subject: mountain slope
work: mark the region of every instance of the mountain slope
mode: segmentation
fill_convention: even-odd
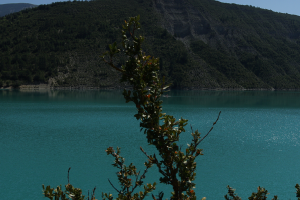
[[[299,88],[300,50],[300,17],[285,14],[281,14],[270,11],[248,6],[241,6],[233,4],[228,4],[207,0],[174,1],[164,0],[157,0],[155,6],[156,10],[163,16],[162,26],[167,28],[170,33],[175,35],[186,43],[186,47],[212,67],[216,69],[223,74],[229,79],[246,88],[259,88],[258,84],[262,86],[266,84],[277,89],[288,88]],[[265,84],[261,84],[262,80]]]
[[[0,4],[0,17],[16,12],[18,12],[25,9],[36,7],[37,5],[30,4],[26,3],[15,3],[11,4]]]
[[[110,69],[100,60],[99,55],[107,49],[107,44],[116,40],[120,42],[120,27],[123,21],[130,16],[141,15],[142,33],[146,38],[143,49],[149,54],[159,57],[161,62],[161,72],[175,88],[208,89],[218,88],[251,89],[300,89],[300,17],[247,6],[221,3],[213,0],[137,0],[117,1],[100,0],[88,2],[64,2],[44,5],[0,18],[0,86],[13,85],[17,86],[20,84],[46,82],[54,86],[122,87],[118,80],[119,74]],[[126,58],[120,58],[120,66]]]

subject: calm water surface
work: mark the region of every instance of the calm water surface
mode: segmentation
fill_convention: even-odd
[[[67,184],[67,171],[70,166],[70,182],[76,187],[82,188],[85,194],[96,186],[96,199],[101,199],[101,192],[115,192],[108,182],[108,178],[117,186],[116,170],[111,165],[114,159],[105,153],[105,149],[110,146],[119,147],[128,164],[132,161],[142,172],[145,156],[139,150],[140,145],[149,153],[155,151],[152,147],[147,145],[144,134],[139,132],[139,123],[133,116],[136,110],[133,104],[126,104],[120,91],[63,91],[25,92],[0,90],[0,177],[1,199],[43,199],[41,184],[54,186]],[[204,134],[208,131],[220,111],[222,111],[220,119],[213,131],[201,144],[205,154],[197,159],[196,191],[198,198],[206,196],[208,200],[224,199],[227,184],[236,189],[236,191],[243,199],[247,199],[258,186],[264,186],[270,193],[270,199],[276,194],[281,199],[296,199],[294,185],[300,182],[299,158],[300,148],[300,92],[277,92],[265,91],[261,92],[247,91],[242,92],[210,91],[172,91],[167,98],[163,98],[164,104],[163,111],[173,115],[177,118],[182,117],[188,119],[191,126]],[[187,132],[183,134],[181,143],[184,147],[191,138],[189,125],[186,127]],[[154,182],[157,174],[156,168],[154,167],[149,171],[146,182]],[[160,191],[165,191],[165,198],[169,197],[170,188],[164,185],[158,185],[155,195]]]

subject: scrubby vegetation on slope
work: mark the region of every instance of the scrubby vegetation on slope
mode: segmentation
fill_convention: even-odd
[[[16,87],[21,84],[48,83],[53,86],[67,86],[116,87],[124,87],[118,81],[120,75],[108,68],[99,60],[99,55],[107,49],[107,43],[122,40],[118,36],[121,29],[119,25],[129,16],[141,14],[141,22],[146,40],[143,49],[148,53],[160,58],[161,68],[161,74],[167,77],[168,82],[173,82],[173,88],[210,89],[217,88],[256,89],[260,88],[271,89],[300,89],[300,17],[242,5],[226,4],[211,0],[188,0],[178,1],[156,0],[132,0],[120,1],[99,0],[90,1],[59,2],[48,5],[41,5],[35,8],[8,15],[0,18],[0,87],[12,85]],[[121,65],[125,58],[120,58]]]

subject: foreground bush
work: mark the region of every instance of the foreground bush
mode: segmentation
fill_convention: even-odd
[[[141,200],[156,189],[156,182],[144,184],[143,180],[149,168],[154,165],[160,173],[159,182],[172,186],[173,190],[169,199],[174,200],[196,200],[196,195],[194,182],[196,174],[196,158],[201,155],[203,150],[198,147],[201,142],[208,136],[219,119],[220,113],[208,133],[201,138],[199,132],[191,130],[192,140],[186,147],[178,147],[178,143],[181,133],[185,132],[185,127],[187,124],[187,120],[182,118],[177,121],[173,116],[162,113],[162,103],[161,96],[165,93],[169,86],[159,77],[159,60],[150,56],[146,56],[142,51],[141,46],[144,39],[142,36],[137,37],[136,32],[140,29],[139,16],[131,18],[123,24],[122,37],[122,49],[118,48],[116,43],[109,45],[109,51],[103,55],[103,60],[113,68],[122,73],[122,77],[121,81],[129,83],[132,89],[124,90],[123,94],[126,102],[133,102],[136,106],[137,110],[136,119],[141,121],[140,124],[141,130],[146,136],[148,143],[155,146],[159,153],[159,156],[144,151],[142,147],[139,148],[146,158],[144,171],[141,174],[132,163],[128,166],[124,164],[125,159],[120,154],[120,148],[115,149],[112,147],[107,148],[106,153],[114,157],[114,166],[119,169],[117,175],[121,188],[117,188],[110,182],[109,182],[118,193],[117,200],[130,199]],[[68,182],[63,192],[60,186],[55,189],[43,186],[44,195],[50,199],[66,199],[81,200],[85,199],[81,189],[75,188]],[[252,194],[249,200],[266,200],[268,192],[265,188],[258,187],[258,191]],[[233,188],[228,186],[228,194],[224,196],[226,200],[240,200],[241,198],[236,195]],[[120,68],[117,67],[115,56],[120,53],[127,58],[126,63]],[[102,198],[110,200],[114,199],[113,194],[102,193]],[[163,199],[164,193],[162,192],[156,197],[152,194],[152,199]],[[300,197],[300,188],[297,183],[297,197]],[[95,200],[94,189],[91,199]],[[142,191],[135,191],[140,187]],[[202,200],[207,199],[203,196]],[[272,199],[276,200],[277,196]]]

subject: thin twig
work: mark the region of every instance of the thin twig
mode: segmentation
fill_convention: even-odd
[[[144,148],[140,147],[141,151],[149,158],[150,162],[155,163],[158,168],[160,173],[166,177],[169,178],[169,176],[162,170],[160,165],[159,164],[157,159],[156,158],[155,153],[152,159],[148,154],[147,156],[147,153],[142,149]]]
[[[147,167],[144,171],[144,173],[140,176],[139,181],[140,181],[145,178],[145,174],[147,173],[149,167]],[[138,186],[142,186],[135,183],[135,186],[133,187],[131,192],[133,193],[134,189]],[[136,179],[136,183],[138,180],[138,176]]]
[[[219,119],[219,117],[221,113],[221,111],[220,111],[216,120],[213,124],[213,125],[207,134],[198,142],[196,146],[199,144],[201,143],[199,142],[202,142],[209,134],[213,129],[214,125],[216,124]]]
[[[148,155],[147,154],[140,145],[140,149],[151,161],[151,157]]]
[[[119,67],[114,66],[114,65],[111,60],[110,62],[109,62],[104,59],[102,60],[105,62],[118,71],[119,71],[123,73],[125,72],[123,70],[118,68]]]
[[[190,127],[193,134],[194,133],[192,125],[190,123]]]
[[[70,183],[69,180],[69,174],[71,167],[69,167],[68,172],[68,178],[67,176],[68,180],[68,185]]]
[[[158,197],[158,199],[156,200],[162,200],[163,196],[164,196],[164,192],[162,191],[157,195]]]
[[[114,187],[114,186],[109,179],[108,180],[111,185],[118,193],[123,193]]]
[[[93,190],[92,196],[91,200],[94,200],[95,199],[95,195],[96,185],[95,188]]]
[[[140,173],[140,171],[139,171],[136,176],[135,185],[136,186],[132,187],[132,192],[131,190],[132,194],[134,190],[138,185],[137,183],[138,181],[138,177]],[[141,180],[141,179],[140,178],[140,180]]]
[[[157,200],[153,194],[152,195],[153,200]]]

